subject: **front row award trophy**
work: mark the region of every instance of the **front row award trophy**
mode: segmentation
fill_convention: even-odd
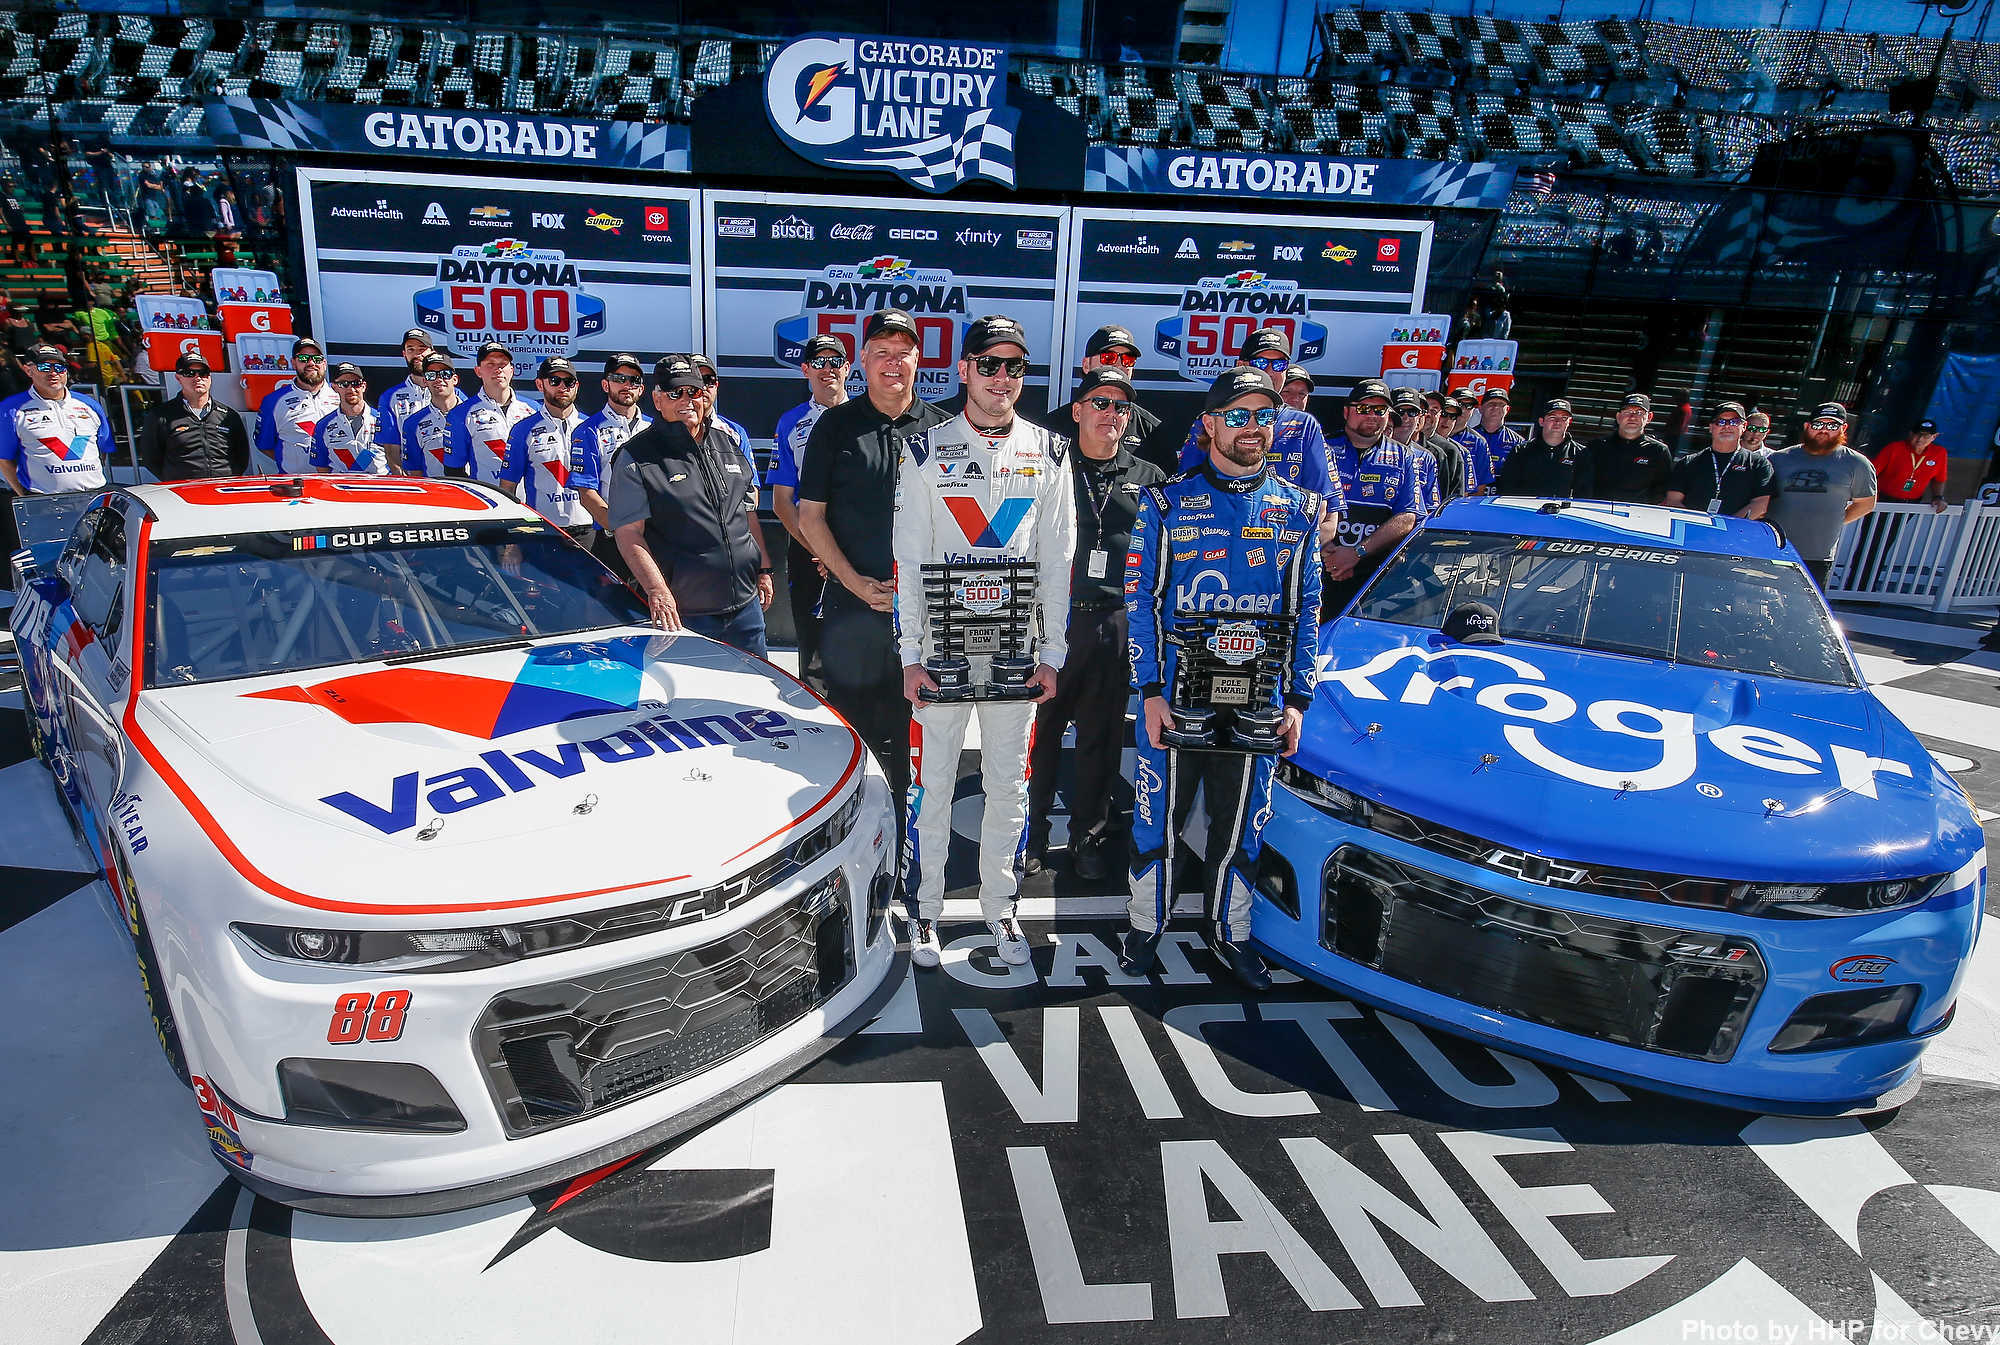
[[[1178,653],[1168,702],[1175,726],[1161,729],[1161,740],[1173,749],[1255,755],[1277,753],[1283,749],[1283,709],[1277,696],[1283,672],[1290,660],[1297,619],[1291,613],[1257,614],[1182,611],[1175,613],[1165,637]]]
[[[931,650],[922,665],[937,687],[919,692],[927,702],[1032,699],[1039,689],[1029,683],[1037,667],[1034,634],[1037,565],[1032,560],[969,563],[925,564],[921,568]],[[973,682],[973,658],[988,662],[985,681]]]

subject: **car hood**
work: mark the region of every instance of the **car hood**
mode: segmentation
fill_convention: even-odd
[[[1490,647],[1459,644],[1429,630],[1348,617],[1321,631],[1319,685],[1295,763],[1312,773],[1396,808],[1508,847],[1555,858],[1709,877],[1750,880],[1857,881],[1955,870],[1984,842],[1965,795],[1922,745],[1866,688],[1824,686],[1511,640]]]
[[[265,890],[333,909],[408,913],[496,908],[602,895],[662,882],[699,887],[741,870],[833,810],[862,769],[860,740],[822,700],[771,666],[700,636],[626,628],[447,658],[361,665],[144,692],[134,710],[134,732],[222,851]]]

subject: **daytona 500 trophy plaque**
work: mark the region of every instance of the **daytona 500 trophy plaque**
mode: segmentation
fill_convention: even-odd
[[[929,703],[1029,699],[1039,692],[1030,682],[1036,668],[1033,633],[1036,592],[1036,562],[1017,561],[929,564],[920,567],[932,650],[922,663],[937,689],[924,688],[919,694]],[[972,674],[974,657],[988,660],[987,679],[975,684]]]
[[[1176,613],[1165,639],[1177,649],[1175,673],[1168,700],[1175,727],[1161,729],[1162,742],[1178,750],[1258,755],[1278,753],[1283,747],[1283,708],[1277,703],[1282,674],[1290,659],[1297,616],[1288,613],[1254,614],[1183,611]]]

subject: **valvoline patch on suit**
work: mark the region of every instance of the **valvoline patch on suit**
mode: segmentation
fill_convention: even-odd
[[[1004,548],[1009,544],[1034,503],[1033,497],[1016,496],[1003,499],[990,517],[977,500],[964,496],[949,496],[944,499],[945,504],[960,527],[968,543],[976,547],[993,549]]]
[[[46,436],[41,437],[40,441],[59,461],[67,461],[84,456],[88,451],[92,442],[92,435],[79,435],[67,441],[56,437]]]
[[[420,667],[390,667],[313,684],[278,687],[248,694],[248,698],[296,702],[320,706],[354,725],[413,723],[489,740],[573,719],[637,708],[649,636],[628,636],[600,641],[544,646],[529,651],[511,681]]]

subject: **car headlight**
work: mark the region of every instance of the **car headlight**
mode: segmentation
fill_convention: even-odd
[[[1340,819],[1362,827],[1368,826],[1368,800],[1350,791],[1335,785],[1288,761],[1281,761],[1278,768],[1279,781],[1323,810]]]

